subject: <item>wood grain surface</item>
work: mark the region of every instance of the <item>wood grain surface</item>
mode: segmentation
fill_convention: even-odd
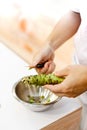
[[[81,115],[82,108],[81,108],[77,110],[62,118],[56,121],[41,129],[42,130],[79,130],[80,123]]]

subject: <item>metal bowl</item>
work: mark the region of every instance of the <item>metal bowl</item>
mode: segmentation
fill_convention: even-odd
[[[46,89],[42,86],[36,86],[34,85],[30,86],[32,85],[25,86],[25,85],[21,80],[17,82],[16,82],[13,87],[12,92],[14,97],[21,103],[29,109],[33,111],[43,111],[49,108],[61,99],[62,98],[58,96],[51,92],[50,90]]]

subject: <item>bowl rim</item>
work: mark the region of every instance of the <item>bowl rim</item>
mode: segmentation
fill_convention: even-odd
[[[41,106],[42,105],[46,106],[46,105],[50,105],[53,104],[59,101],[59,100],[61,100],[62,97],[61,96],[57,96],[57,95],[56,96],[58,97],[56,98],[57,99],[49,103],[29,103],[29,102],[24,101],[18,97],[15,90],[18,83],[21,81],[22,78],[21,78],[13,84],[13,87],[12,87],[12,94],[14,98],[21,103],[25,104],[25,105],[38,105],[39,106],[40,105]],[[55,95],[55,94],[54,95]]]

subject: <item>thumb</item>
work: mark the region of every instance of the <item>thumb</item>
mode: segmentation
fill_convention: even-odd
[[[67,76],[69,73],[71,69],[71,66],[67,66],[67,67],[59,71],[57,71],[56,70],[55,75],[60,77]]]

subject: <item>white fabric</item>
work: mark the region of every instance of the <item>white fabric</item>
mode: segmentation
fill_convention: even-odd
[[[86,0],[75,0],[74,2],[73,0],[72,9],[71,7],[72,11],[73,11],[77,13],[80,13],[81,19],[81,24],[79,28],[77,33],[76,33],[74,42],[75,46],[75,52],[74,61],[76,64],[80,64],[87,65],[87,7]],[[83,130],[87,130],[87,92],[84,93],[79,96],[79,98],[83,106],[82,114],[81,127],[80,129]]]
[[[79,0],[75,1],[77,2],[73,1],[72,8],[71,7],[72,11],[80,13],[81,17],[81,24],[77,33],[75,37],[75,44],[74,42],[75,46],[75,50],[76,50],[75,52],[74,61],[76,64],[80,64],[87,65],[87,9],[86,0],[80,0],[78,1]],[[83,103],[87,105],[87,92],[81,95],[81,99],[83,102]]]
[[[81,97],[79,97],[82,103],[87,106],[87,92],[84,93],[79,96]],[[76,64],[79,64],[78,59],[76,55],[74,55],[74,61],[72,61]]]
[[[83,107],[82,111],[82,115],[80,127],[80,130],[87,130],[87,92],[86,92],[82,94],[78,97],[80,101],[81,102]],[[78,59],[76,55],[76,53],[73,58],[73,63],[75,64],[79,64]]]
[[[75,46],[76,52],[78,59],[79,63],[85,65],[87,65],[87,7],[86,0],[77,0],[77,2],[75,1],[72,2],[75,4],[72,4],[72,9],[71,7],[72,11],[80,13],[81,19],[81,24],[78,30],[78,31],[75,36]]]

